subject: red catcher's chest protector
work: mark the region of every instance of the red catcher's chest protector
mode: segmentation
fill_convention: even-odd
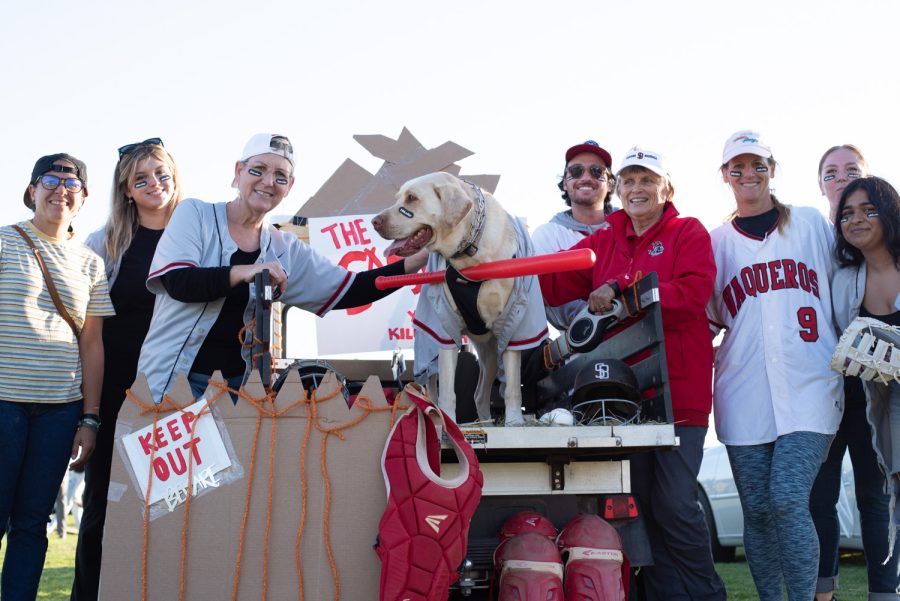
[[[390,434],[382,456],[382,468],[388,495],[387,507],[380,521],[377,551],[382,563],[380,597],[382,601],[443,601],[449,597],[449,586],[458,579],[457,570],[465,556],[470,522],[481,497],[483,478],[474,452],[455,423],[424,397],[424,392],[416,385],[408,385],[399,401],[407,399],[414,405],[396,423]],[[441,421],[456,455],[460,469],[452,479],[440,478],[440,449],[433,420]]]

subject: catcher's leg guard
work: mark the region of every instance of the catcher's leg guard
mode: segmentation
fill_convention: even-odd
[[[561,559],[557,548],[546,536],[533,532],[526,532],[503,541],[495,552],[494,559],[495,567],[500,573],[500,580],[498,601],[563,601],[562,575],[563,571]]]
[[[624,558],[620,537],[614,528],[597,515],[579,515],[572,519],[559,535],[557,543],[565,562],[565,589],[566,599],[570,601],[625,601],[625,592],[623,581],[623,562]]]

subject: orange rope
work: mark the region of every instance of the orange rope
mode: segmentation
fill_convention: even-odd
[[[301,559],[301,547],[302,535],[305,525],[307,506],[307,501],[308,489],[306,477],[306,451],[311,431],[312,417],[307,406],[307,416],[304,437],[301,445],[299,462],[300,472],[301,494],[301,511],[297,533],[295,541],[295,560],[298,577],[298,601],[304,601],[304,594]],[[315,391],[313,391],[311,403],[315,403]],[[309,400],[304,391],[304,397],[308,402]]]
[[[274,467],[277,432],[276,420],[298,405],[307,404],[307,418],[304,436],[300,451],[301,509],[295,544],[295,559],[298,577],[298,597],[300,601],[304,599],[301,557],[301,545],[308,505],[308,488],[305,461],[312,423],[322,435],[320,466],[325,486],[326,495],[323,520],[323,537],[327,555],[335,586],[335,601],[340,598],[340,580],[330,540],[329,522],[332,497],[331,484],[327,469],[326,453],[328,437],[332,435],[345,441],[343,431],[364,421],[372,412],[391,411],[389,430],[395,424],[397,413],[409,408],[396,402],[390,406],[375,407],[369,397],[359,395],[355,402],[364,410],[354,420],[328,428],[319,425],[316,409],[319,403],[333,399],[340,394],[342,388],[339,384],[333,393],[321,398],[314,393],[304,396],[280,409],[275,408],[275,393],[270,392],[259,398],[248,395],[243,389],[235,391],[222,382],[212,381],[208,383],[218,389],[199,412],[197,417],[210,413],[212,404],[226,391],[233,393],[248,402],[258,410],[248,469],[244,511],[241,523],[232,588],[232,600],[237,601],[242,559],[251,504],[254,469],[263,417],[271,418],[271,441],[268,462],[267,502],[264,544],[262,599],[267,597],[268,551],[272,514],[274,479]],[[159,405],[142,403],[128,388],[125,396],[141,408],[139,415],[153,413],[153,424],[151,453],[144,512],[141,578],[141,600],[146,601],[148,588],[149,502],[154,472],[153,465],[158,442],[156,432],[159,414],[168,411],[184,411],[186,406],[180,406],[166,394]],[[184,601],[187,557],[187,532],[193,485],[193,443],[195,428],[191,428],[191,450],[188,461],[188,483],[182,527],[181,569],[179,587],[179,601]]]
[[[147,575],[149,538],[149,502],[153,481],[155,455],[158,446],[157,427],[159,414],[168,410],[183,412],[186,406],[180,406],[165,394],[162,403],[158,404],[146,404],[133,395],[130,388],[125,391],[128,398],[141,408],[139,415],[153,413],[153,421],[151,435],[151,451],[149,461],[148,479],[144,501],[143,524],[142,562],[141,573],[141,601],[146,601],[148,585]],[[195,428],[193,426],[190,433],[191,451],[188,458],[188,481],[182,530],[182,556],[179,586],[179,601],[184,600],[187,547],[187,528],[193,482],[193,443]],[[201,416],[210,413],[210,406],[220,395],[221,391],[206,401],[193,423]],[[197,400],[192,398],[191,405]]]
[[[329,428],[321,427],[316,416],[316,403],[311,403],[315,425],[318,431],[322,433],[320,468],[322,472],[326,495],[323,520],[323,535],[326,553],[335,584],[334,601],[340,601],[340,582],[334,557],[330,542],[330,534],[329,521],[332,496],[330,479],[327,470],[326,456],[328,436],[333,435],[342,440],[346,439],[341,431],[361,423],[372,411],[391,411],[391,417],[390,428],[395,422],[396,412],[401,409],[405,409],[409,406],[400,407],[396,401],[393,405],[382,407],[374,407],[370,398],[359,394],[355,402],[363,408],[363,413],[354,420]]]
[[[277,434],[277,419],[271,419],[271,439],[269,451],[266,519],[264,533],[262,589],[262,600],[264,601],[267,597],[267,581],[269,550],[269,536],[271,524],[273,495],[274,465]],[[273,399],[268,398],[267,401],[274,406]]]

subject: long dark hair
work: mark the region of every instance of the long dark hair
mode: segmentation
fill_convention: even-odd
[[[862,252],[851,244],[844,238],[840,222],[841,214],[849,196],[859,190],[863,190],[867,195],[869,200],[877,209],[879,214],[878,218],[883,232],[883,242],[891,256],[896,266],[900,267],[900,195],[894,187],[884,179],[874,176],[870,176],[854,180],[844,189],[839,200],[834,220],[836,242],[834,252],[837,262],[842,266],[860,266],[864,259]]]

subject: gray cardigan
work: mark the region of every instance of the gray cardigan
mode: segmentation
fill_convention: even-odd
[[[900,523],[900,514],[897,507],[897,500],[900,487],[896,481],[892,480],[891,475],[900,472],[900,384],[893,382],[888,385],[862,380],[867,403],[866,412],[872,432],[872,443],[880,466],[886,477],[885,489],[891,493],[890,510],[891,514],[890,547],[893,552],[896,528]],[[858,317],[865,291],[866,279],[866,266],[864,262],[859,266],[843,267],[836,272],[832,284],[832,301],[839,336],[854,319]],[[895,305],[900,310],[900,295],[895,301]],[[898,425],[896,429],[892,427],[892,417]]]

